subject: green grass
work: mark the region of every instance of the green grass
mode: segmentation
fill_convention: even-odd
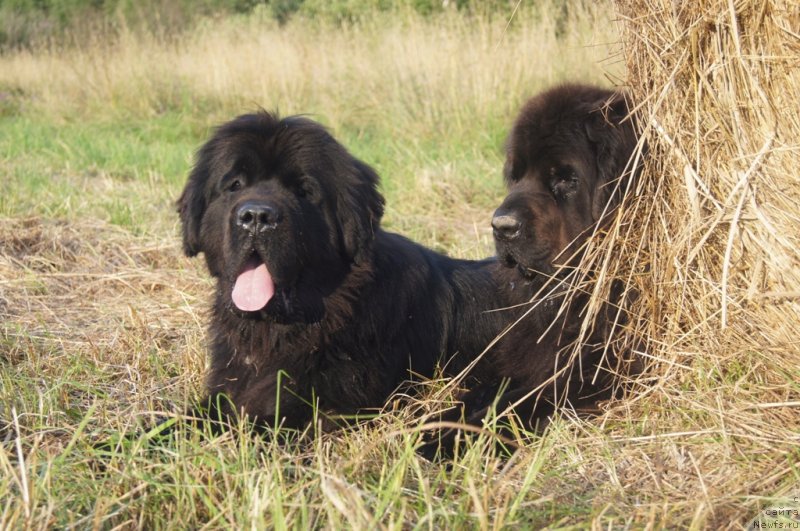
[[[165,228],[174,233],[175,218],[171,206],[179,195],[195,151],[219,121],[200,123],[197,117],[173,112],[152,118],[137,118],[86,120],[72,118],[55,123],[33,113],[0,118],[0,156],[5,163],[0,206],[0,217],[84,218],[88,216],[127,228],[135,234],[157,234],[168,238]],[[459,219],[441,219],[440,212],[455,205],[464,205],[460,229],[463,235],[481,226],[484,237],[461,250],[474,258],[488,251],[489,240],[485,236],[489,213],[502,197],[503,191],[500,174],[503,127],[496,117],[491,128],[470,129],[454,142],[445,143],[438,132],[421,138],[410,132],[390,128],[359,128],[357,124],[347,125],[333,132],[355,155],[374,166],[382,176],[381,189],[388,201],[385,227],[423,240],[443,251],[458,245],[451,226]],[[410,216],[397,207],[411,201],[419,211]]]
[[[73,218],[93,216],[139,231],[151,231],[157,218],[152,208],[167,210],[171,198],[176,196],[199,137],[198,132],[189,130],[186,124],[176,115],[136,123],[93,121],[73,121],[54,123],[33,115],[0,118],[0,156],[4,162],[3,198],[0,202],[0,215],[8,217],[35,216]]]

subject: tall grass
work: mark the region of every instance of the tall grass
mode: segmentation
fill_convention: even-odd
[[[516,11],[512,20],[498,16],[470,17],[448,12],[428,19],[407,10],[343,26],[300,19],[280,28],[268,17],[209,19],[174,42],[146,33],[123,31],[110,38],[85,36],[81,46],[71,49],[44,45],[36,49],[4,54],[1,84],[8,90],[23,90],[37,110],[63,117],[86,113],[152,115],[175,109],[189,112],[214,111],[217,119],[256,105],[279,107],[283,112],[322,112],[335,127],[346,122],[385,126],[387,115],[396,127],[404,128],[412,124],[435,135],[443,130],[442,118],[455,116],[454,128],[474,127],[473,111],[491,109],[506,115],[515,111],[522,97],[567,76],[601,81],[604,74],[620,79],[623,58],[609,54],[616,37],[602,6],[575,13],[568,28],[558,31],[559,14],[527,10]]]

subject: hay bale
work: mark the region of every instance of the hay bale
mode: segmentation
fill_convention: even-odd
[[[632,282],[639,291],[637,333],[646,340],[646,356],[654,361],[649,383],[624,412],[609,413],[609,418],[638,423],[643,437],[627,437],[614,458],[626,461],[617,474],[636,520],[670,524],[747,523],[767,501],[760,497],[800,496],[797,474],[800,416],[800,181],[800,6],[792,0],[714,0],[706,2],[678,2],[671,0],[617,0],[629,83],[651,154],[620,229],[624,237],[616,241],[618,253],[629,258]]]

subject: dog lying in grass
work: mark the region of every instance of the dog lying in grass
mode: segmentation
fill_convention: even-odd
[[[263,112],[239,117],[220,127],[201,149],[178,204],[186,255],[202,254],[216,284],[209,328],[211,361],[206,393],[199,415],[224,422],[244,414],[260,428],[284,427],[302,429],[319,413],[323,416],[350,416],[379,409],[405,381],[433,376],[436,366],[445,366],[449,375],[462,370],[515,317],[513,311],[495,311],[528,299],[532,294],[508,287],[518,275],[495,259],[476,261],[452,259],[380,228],[384,202],[377,190],[378,176],[370,167],[353,157],[322,126],[302,117],[282,118]]]
[[[301,117],[280,118],[266,112],[241,116],[220,127],[201,149],[178,204],[186,255],[202,254],[216,283],[210,322],[210,363],[206,397],[189,415],[217,429],[244,415],[261,431],[278,427],[302,429],[319,416],[352,416],[379,409],[406,381],[432,377],[437,366],[446,367],[446,375],[457,375],[474,361],[465,381],[469,390],[460,396],[461,407],[449,411],[441,419],[480,425],[492,409],[510,408],[531,428],[565,399],[585,401],[607,396],[613,379],[605,375],[587,386],[587,371],[596,371],[606,336],[605,317],[600,318],[581,351],[580,364],[558,371],[562,352],[577,339],[585,296],[572,297],[566,312],[559,312],[563,295],[540,300],[544,288],[560,278],[559,267],[570,265],[587,234],[618,204],[624,170],[637,141],[622,95],[605,90],[570,84],[531,99],[520,114],[509,139],[505,175],[510,192],[492,220],[499,258],[476,261],[451,259],[380,228],[383,205],[374,170],[348,153],[322,126]],[[435,431],[421,449],[423,455],[451,454],[455,430]],[[487,346],[524,312],[528,314],[479,360]]]
[[[574,289],[584,244],[595,229],[603,225],[620,202],[634,172],[629,163],[636,151],[637,137],[624,94],[590,86],[571,84],[550,89],[529,100],[521,109],[508,139],[504,175],[509,194],[494,213],[492,224],[498,259],[517,275],[517,283],[535,294],[524,317],[487,353],[485,362],[478,365],[472,376],[480,382],[458,397],[460,405],[444,413],[439,420],[480,426],[494,413],[513,412],[527,430],[541,427],[557,406],[568,403],[575,408],[589,407],[612,394],[617,380],[613,371],[619,361],[627,358],[627,352],[616,352],[610,344],[614,328],[625,322],[622,285],[612,285],[611,297],[587,323],[586,313],[589,297],[584,289]],[[450,428],[434,432],[422,449],[423,455],[451,454],[458,429]]]

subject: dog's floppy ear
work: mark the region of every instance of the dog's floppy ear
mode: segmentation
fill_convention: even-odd
[[[516,147],[513,141],[515,135],[511,134],[507,140],[505,145],[506,155],[505,161],[503,167],[503,178],[507,187],[514,182],[519,179],[519,175],[518,164],[516,164]]]
[[[379,228],[384,209],[384,199],[377,189],[379,179],[377,174],[371,167],[353,157],[353,169],[357,174],[349,192],[337,206],[339,222],[342,230],[344,243],[347,254],[357,265],[363,263],[368,259],[376,232]]]
[[[521,112],[510,133],[506,139],[504,144],[505,154],[505,161],[503,167],[503,176],[506,186],[509,186],[522,178],[524,172],[528,166],[529,162],[526,158],[527,148],[535,141],[531,138],[530,131],[533,126],[526,119],[528,112],[528,105]]]
[[[616,92],[609,98],[595,103],[586,123],[586,133],[591,143],[595,146],[596,154],[597,179],[592,201],[592,215],[595,220],[599,220],[604,211],[613,209],[620,200],[627,183],[627,175],[623,175],[636,146],[636,136],[633,124],[630,118],[626,99],[624,93]]]
[[[202,250],[200,246],[200,224],[206,208],[206,200],[204,190],[204,186],[207,180],[207,172],[204,165],[198,160],[188,179],[187,183],[176,205],[178,210],[182,226],[183,244],[184,253],[190,257],[197,255]]]

